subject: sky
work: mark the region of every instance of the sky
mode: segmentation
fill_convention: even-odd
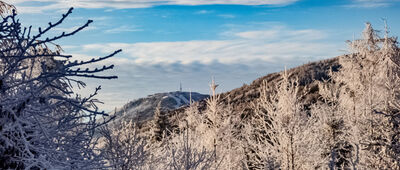
[[[23,26],[44,27],[50,22],[56,22],[70,7],[74,7],[73,13],[60,25],[47,34],[49,37],[66,32],[70,32],[82,25],[89,19],[95,20],[89,27],[74,35],[55,42],[63,48],[66,54],[72,54],[75,59],[84,60],[107,55],[121,48],[123,52],[98,65],[115,64],[115,69],[101,74],[118,76],[118,80],[102,80],[84,79],[87,84],[86,89],[75,89],[86,96],[97,86],[101,84],[102,88],[97,98],[105,103],[99,105],[100,109],[109,111],[122,106],[129,101],[155,93],[177,91],[181,82],[183,90],[208,94],[211,77],[219,84],[217,91],[224,92],[237,88],[267,74],[311,62],[330,58],[347,53],[346,41],[359,38],[366,22],[371,22],[375,29],[384,30],[384,19],[388,23],[391,35],[395,36],[400,35],[400,23],[397,19],[400,14],[400,0],[394,0],[162,0],[41,0],[6,0],[5,2],[15,5]]]

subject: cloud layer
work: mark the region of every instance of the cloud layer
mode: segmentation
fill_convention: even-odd
[[[209,64],[215,62],[226,64],[247,63],[255,60],[269,62],[282,62],[291,60],[306,59],[321,56],[334,54],[338,48],[330,44],[320,42],[326,37],[324,32],[317,30],[308,29],[302,30],[291,30],[284,27],[277,27],[267,30],[261,30],[232,33],[232,39],[226,40],[212,40],[190,41],[164,42],[134,43],[131,44],[127,43],[87,44],[82,46],[82,50],[86,53],[95,52],[102,52],[102,54],[110,53],[116,49],[122,48],[124,57],[120,60],[128,60],[122,62],[130,62],[138,64],[146,64],[150,65],[159,64],[171,64],[175,63],[184,64],[198,63],[205,64]]]

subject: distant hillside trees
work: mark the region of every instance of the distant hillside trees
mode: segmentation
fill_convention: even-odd
[[[107,56],[85,61],[71,61],[71,55],[64,55],[60,46],[53,44],[58,40],[75,34],[88,26],[93,21],[89,20],[82,26],[69,33],[65,33],[52,37],[46,37],[46,34],[59,25],[72,13],[72,8],[56,22],[50,23],[45,28],[40,28],[34,33],[32,26],[24,28],[17,18],[17,14],[11,5],[0,2],[0,8],[3,16],[0,20],[0,123],[0,169],[90,169],[103,167],[103,158],[96,150],[95,130],[100,126],[106,123],[109,119],[106,113],[98,111],[96,104],[99,101],[94,98],[101,87],[96,88],[92,95],[84,97],[74,92],[72,86],[84,87],[85,83],[76,77],[107,79],[113,79],[117,76],[103,76],[97,74],[113,68],[113,64],[99,68],[88,69],[89,65],[109,58],[121,51],[119,50]],[[104,117],[103,121],[99,121],[100,117]]]

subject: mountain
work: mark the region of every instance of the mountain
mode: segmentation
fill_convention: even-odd
[[[150,121],[158,104],[160,103],[162,115],[168,116],[168,125],[163,127],[175,127],[179,124],[180,118],[185,117],[184,113],[189,104],[190,92],[177,92],[159,93],[132,101],[126,104],[115,113],[117,117],[115,122],[119,122],[121,120],[136,120],[136,122],[140,123],[143,130],[150,126]],[[335,73],[340,67],[338,61],[339,57],[335,57],[335,58],[313,62],[287,70],[290,79],[297,78],[299,79],[300,87],[306,89],[303,100],[310,105],[319,99],[318,88],[318,82],[320,81],[330,79],[328,74],[331,69]],[[251,107],[253,102],[260,96],[259,90],[263,82],[267,81],[268,86],[273,87],[282,80],[280,72],[275,72],[259,78],[255,80],[249,85],[245,84],[243,86],[221,94],[221,104],[225,106],[229,104],[233,107],[233,114],[241,114],[244,116],[248,115],[254,112]],[[193,105],[196,106],[200,113],[206,109],[206,99],[210,96],[197,93],[192,93],[192,101],[198,101]]]
[[[206,95],[195,92],[188,92],[174,91],[176,92],[158,93],[134,100],[126,104],[121,108],[117,110],[115,114],[117,121],[120,120],[135,120],[140,122],[145,121],[151,119],[157,106],[160,105],[160,110],[164,112],[166,111],[178,109],[183,106],[189,105],[191,99],[193,102],[201,100],[206,98],[210,95]]]
[[[324,80],[328,80],[330,78],[328,73],[332,70],[334,72],[338,71],[340,67],[339,62],[338,64],[339,57],[335,57],[335,58],[323,60],[306,64],[287,70],[290,79],[299,78],[300,88],[306,89],[305,94],[302,100],[304,100],[307,107],[318,100],[319,100],[320,96],[318,92],[318,83]],[[275,84],[279,83],[282,79],[280,72],[275,72],[277,73],[272,73],[254,80],[251,84],[243,86],[221,94],[221,104],[226,105],[230,104],[233,108],[233,114],[242,114],[242,116],[246,116],[253,113],[252,104],[260,95],[259,90],[263,82],[267,80],[267,85],[273,88],[275,87]],[[169,110],[163,113],[169,117],[170,126],[174,126],[178,124],[176,117],[185,117],[184,112],[187,106],[173,110]],[[206,109],[206,100],[201,100],[195,105],[200,112]]]

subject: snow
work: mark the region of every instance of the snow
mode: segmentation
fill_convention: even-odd
[[[183,95],[180,94],[178,97],[186,104],[189,104],[190,102],[190,101],[186,99]]]
[[[180,98],[177,97],[173,95],[169,94],[168,93],[168,97],[170,97],[174,99],[176,103],[177,104],[173,107],[178,108],[183,105],[182,104],[182,103],[180,99]]]

